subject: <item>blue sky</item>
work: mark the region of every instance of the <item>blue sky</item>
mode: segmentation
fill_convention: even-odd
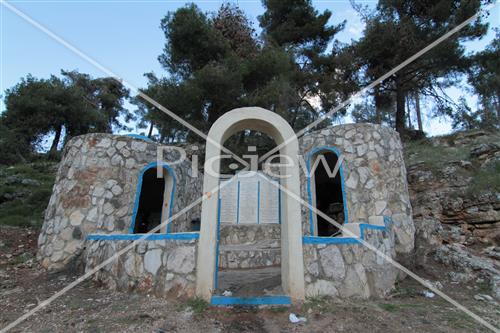
[[[49,0],[14,0],[8,2],[117,74],[137,87],[143,87],[146,82],[143,73],[153,71],[160,75],[164,73],[157,60],[162,51],[165,37],[159,27],[160,21],[168,11],[172,11],[184,5],[186,1],[152,0],[141,1]],[[52,74],[59,74],[61,69],[71,70],[76,69],[96,77],[103,76],[103,73],[13,13],[7,8],[1,6],[0,58],[0,92],[18,83],[19,79],[30,73],[36,77],[48,77]],[[361,36],[364,26],[348,1],[313,1],[314,6],[319,10],[330,9],[333,13],[331,23],[338,23],[347,19],[346,29],[336,36],[341,41],[348,42]],[[257,18],[263,11],[260,0],[235,1],[257,26]],[[450,130],[448,121],[436,119],[431,122],[426,121],[427,130],[433,134],[441,134]],[[467,44],[467,50],[471,52],[483,49],[493,38],[491,31],[485,38]],[[194,1],[203,11],[216,11],[223,1]],[[499,26],[500,12],[497,4],[488,19],[490,26]],[[461,89],[454,89],[450,94],[458,96],[462,93]],[[363,1],[365,5],[374,6],[376,1]],[[0,109],[4,109],[3,100]]]

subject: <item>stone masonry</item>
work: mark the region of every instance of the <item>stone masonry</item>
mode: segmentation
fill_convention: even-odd
[[[138,243],[124,255],[119,257],[103,268],[94,276],[94,280],[102,282],[113,289],[125,291],[132,290],[143,292],[152,293],[158,296],[194,296],[197,241],[194,239],[185,241],[164,239],[152,241],[146,240]],[[84,257],[87,272],[130,244],[132,241],[119,241],[93,240],[87,243]]]
[[[130,137],[105,134],[91,134],[73,138],[67,144],[61,161],[50,201],[45,214],[45,220],[38,240],[39,248],[38,255],[44,267],[52,269],[62,268],[82,253],[86,236],[93,233],[127,233],[132,223],[132,216],[138,181],[141,170],[149,164],[157,161],[157,144]],[[201,195],[201,178],[190,178],[191,165],[186,162],[171,166],[175,174],[177,184],[172,209],[173,215]],[[189,231],[190,220],[199,216],[199,208],[192,210],[175,220],[172,226],[172,231]],[[176,161],[175,151],[164,151],[164,161]]]
[[[354,297],[381,297],[388,293],[402,275],[386,260],[361,244],[362,239],[390,258],[408,255],[414,247],[414,227],[400,139],[396,132],[383,126],[367,124],[350,124],[331,127],[307,134],[300,139],[299,146],[306,162],[309,152],[333,147],[345,158],[342,167],[346,208],[348,217],[345,225],[353,234],[344,233],[335,238],[311,236],[309,208],[302,206],[302,231],[305,290],[307,296],[328,295],[341,298]],[[38,257],[43,266],[52,270],[62,269],[77,261],[88,271],[137,240],[130,232],[138,182],[143,169],[157,160],[158,144],[134,137],[104,134],[89,134],[71,139],[66,145],[40,235]],[[120,290],[138,290],[162,296],[194,296],[196,287],[198,250],[198,232],[192,232],[192,221],[200,218],[201,204],[173,220],[169,235],[156,234],[154,240],[140,241],[112,262],[100,269],[94,278],[112,288]],[[256,269],[281,265],[281,224],[226,224],[220,226],[218,263],[219,269]],[[201,172],[195,178],[189,161],[170,165],[176,181],[172,210],[173,216],[201,196],[203,179]],[[300,179],[302,200],[309,202],[307,175],[301,167]],[[164,150],[165,162],[177,160],[176,151]]]
[[[343,166],[344,188],[346,195],[349,223],[371,223],[370,220],[380,216],[390,216],[394,223],[395,242],[396,252],[403,254],[410,253],[414,245],[414,236],[415,230],[412,220],[412,208],[410,203],[401,143],[398,133],[391,129],[383,126],[371,124],[349,124],[331,127],[307,134],[301,139],[301,147],[306,159],[308,152],[317,147],[334,147],[344,156]],[[303,205],[303,231],[305,235],[309,233],[309,209]],[[307,176],[302,172],[301,179],[302,198],[308,198],[307,189]]]

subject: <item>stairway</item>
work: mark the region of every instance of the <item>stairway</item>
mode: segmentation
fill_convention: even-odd
[[[250,243],[240,244],[220,245],[219,250],[219,269],[240,269],[257,268],[273,266],[279,266],[281,261],[281,252],[279,240],[274,240],[264,240]]]
[[[218,286],[216,294],[221,295],[225,292],[229,291],[233,297],[282,295],[281,280],[281,249],[280,241],[281,229],[279,224],[242,224],[236,225],[221,225],[220,236],[218,266]]]

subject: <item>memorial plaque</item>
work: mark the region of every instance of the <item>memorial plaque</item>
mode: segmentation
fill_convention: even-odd
[[[260,214],[259,223],[279,223],[279,188],[275,185],[271,184],[270,182],[277,184],[278,182],[274,180],[268,178],[269,182],[261,178],[260,183]]]
[[[239,211],[239,224],[256,224],[258,221],[258,183],[259,177],[254,173],[246,172],[238,175],[238,179],[240,186]]]
[[[234,178],[230,180],[225,180],[220,182],[221,186],[220,195],[221,202],[220,207],[221,210],[220,215],[220,223],[236,223],[237,219],[237,199],[238,201],[237,192],[237,185],[238,181]]]
[[[221,204],[221,210],[220,219],[221,223],[255,224],[258,223],[279,223],[279,188],[269,182],[279,183],[277,181],[265,176],[269,181],[265,180],[255,172],[241,172],[230,180],[224,180],[220,182],[222,187],[220,192]]]

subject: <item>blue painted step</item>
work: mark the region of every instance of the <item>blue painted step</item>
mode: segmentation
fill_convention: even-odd
[[[218,306],[241,305],[291,305],[291,301],[290,297],[286,296],[271,296],[249,297],[244,297],[222,296],[212,296],[211,301],[211,305]]]

